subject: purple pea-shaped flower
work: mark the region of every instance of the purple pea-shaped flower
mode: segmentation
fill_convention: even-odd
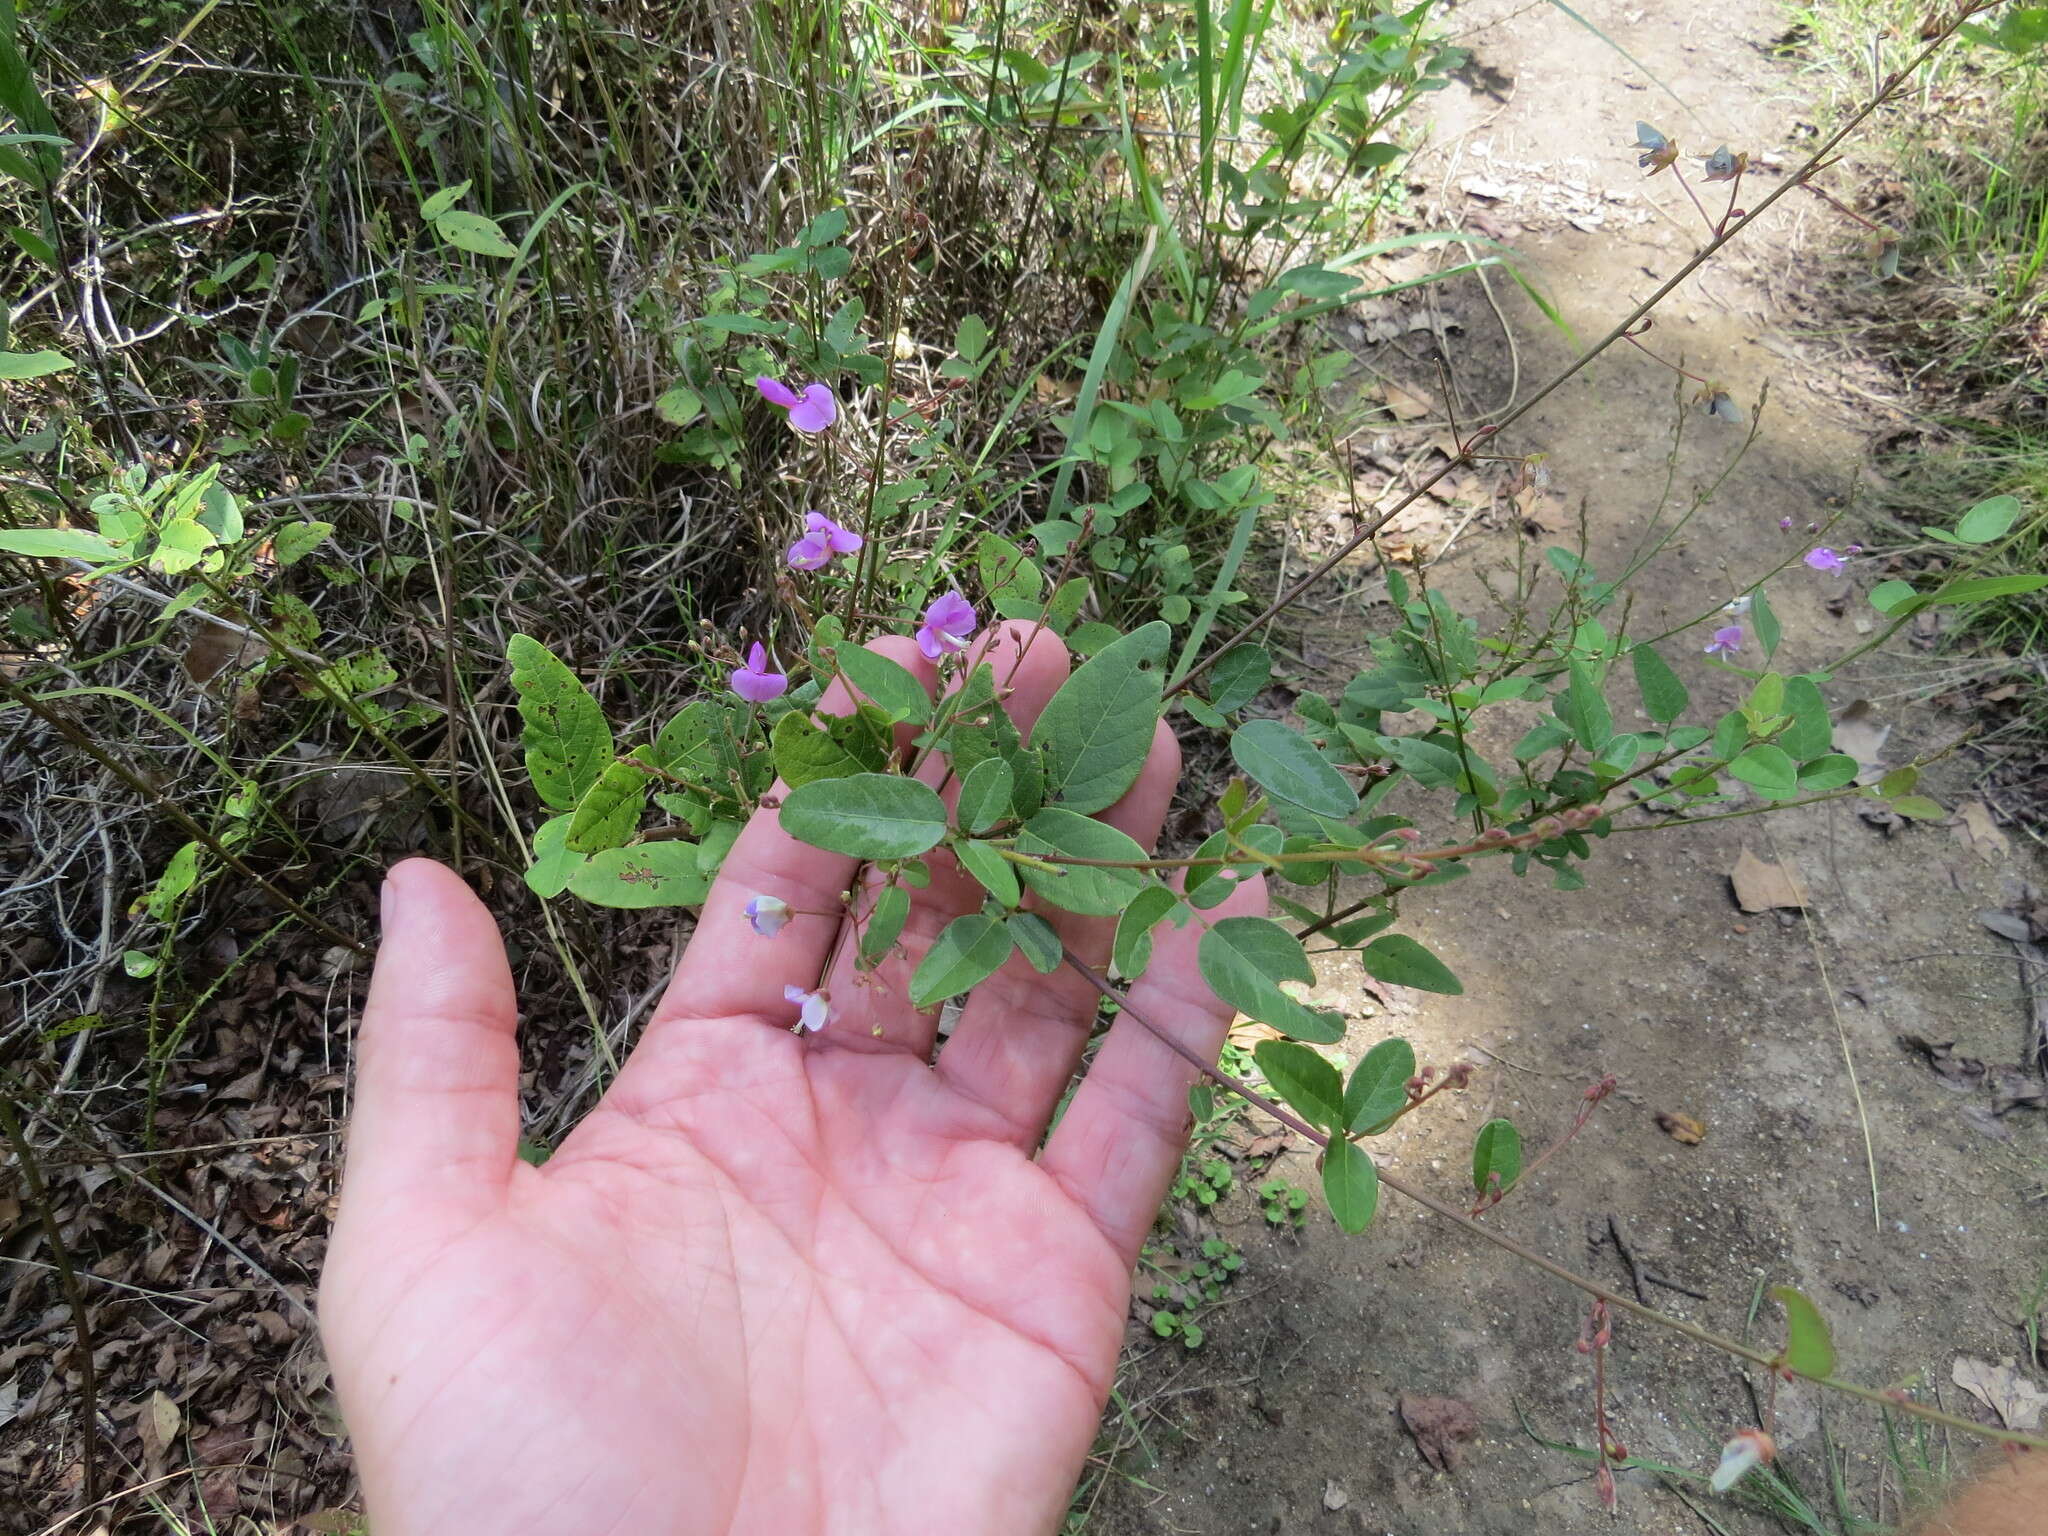
[[[927,659],[937,660],[946,655],[959,653],[967,649],[978,623],[975,608],[955,589],[935,600],[927,609],[923,624],[916,630],[916,639],[922,653]]]
[[[1720,627],[1714,631],[1711,640],[1705,648],[1705,653],[1711,655],[1732,654],[1740,650],[1743,638],[1743,631],[1740,625]]]
[[[843,527],[821,512],[811,511],[806,514],[806,533],[787,550],[787,563],[794,569],[806,571],[820,569],[827,565],[835,555],[857,553],[865,543],[862,536]]]
[[[762,644],[756,641],[752,646],[744,666],[731,674],[730,685],[733,691],[746,701],[757,704],[768,702],[782,695],[787,690],[789,679],[785,674],[774,671]]]
[[[812,382],[799,391],[779,380],[765,375],[755,378],[755,386],[764,399],[786,411],[790,425],[798,431],[811,434],[824,432],[835,423],[838,413],[838,402],[830,387],[821,382]]]

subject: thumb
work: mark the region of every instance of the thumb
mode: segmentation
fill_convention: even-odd
[[[502,1193],[516,1159],[518,1130],[516,1000],[501,937],[489,912],[455,873],[427,859],[410,859],[395,866],[385,877],[382,905],[383,933],[358,1038],[356,1095],[349,1125],[343,1213],[374,1220],[395,1200],[427,1197],[488,1204]]]

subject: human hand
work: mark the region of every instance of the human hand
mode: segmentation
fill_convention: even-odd
[[[981,905],[981,889],[937,853],[897,950],[864,982],[842,955],[827,978],[833,1014],[821,1034],[793,1035],[785,985],[814,988],[833,953],[856,861],[794,841],[762,810],[732,848],[666,995],[608,1094],[542,1167],[518,1160],[516,997],[491,916],[454,874],[423,859],[397,865],[386,882],[383,942],[363,1020],[344,1196],[321,1288],[321,1325],[377,1536],[415,1533],[1044,1532],[1058,1525],[1113,1379],[1135,1258],[1183,1150],[1191,1069],[1133,1018],[1118,1019],[1050,1139],[1044,1132],[1087,1042],[1098,996],[1070,969],[1041,977],[1016,957],[976,990],[933,1066],[936,1017],[909,1007],[907,979],[946,922]],[[1134,1003],[1197,1052],[1213,1058],[1232,1014],[1199,980],[1196,926],[1162,930]],[[1049,631],[1002,626],[988,655],[1026,729],[1069,670],[1065,649]],[[1178,779],[1178,748],[1163,722],[1139,780],[1103,817],[1150,848]],[[1114,922],[1046,911],[1070,951],[1101,969]],[[741,907],[756,892],[781,898],[800,913],[772,940],[753,933]],[[873,646],[935,685],[935,672],[907,638]],[[1250,880],[1215,915],[1262,911],[1263,890]],[[850,707],[838,684],[823,708]]]

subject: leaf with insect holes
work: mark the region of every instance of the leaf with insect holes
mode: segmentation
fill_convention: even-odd
[[[1476,1193],[1485,1198],[1491,1192],[1505,1195],[1519,1178],[1523,1167],[1523,1152],[1520,1134],[1512,1122],[1504,1118],[1495,1118],[1484,1125],[1475,1141],[1472,1162],[1473,1181]]]
[[[121,548],[101,535],[87,530],[34,528],[0,531],[0,552],[36,558],[77,559],[96,564],[110,563],[123,558]]]
[[[616,755],[611,731],[598,704],[569,669],[539,641],[517,633],[507,641],[507,656],[512,666],[511,682],[519,698],[526,766],[537,794],[546,805],[559,811],[572,811]]]
[[[174,852],[151,889],[135,906],[157,921],[170,921],[182,900],[198,880],[200,847],[197,842],[188,842]]]
[[[1813,1379],[1824,1379],[1833,1375],[1836,1364],[1836,1355],[1829,1328],[1817,1307],[1804,1293],[1791,1286],[1773,1286],[1770,1293],[1785,1311],[1787,1327],[1786,1345],[1780,1356],[1781,1364],[1793,1373]]]
[[[908,858],[931,849],[942,840],[948,828],[944,803],[927,784],[902,776],[874,772],[810,782],[792,791],[780,807],[779,822],[784,832],[813,846],[863,859]]]
[[[1407,987],[1449,995],[1462,995],[1462,985],[1451,970],[1418,941],[1405,935],[1391,934],[1374,940],[1359,952],[1360,961],[1366,971],[1376,979]]]
[[[1046,870],[1025,863],[1019,866],[1020,878],[1045,901],[1064,910],[1091,916],[1112,917],[1119,915],[1142,888],[1146,879],[1139,869],[1067,864]],[[1138,863],[1148,858],[1142,847],[1118,829],[1060,807],[1047,807],[1032,818],[1018,838],[1016,851],[1041,858],[1060,856]]]
[[[272,529],[270,535],[272,556],[280,566],[291,566],[317,549],[333,531],[333,523],[319,521],[301,521],[278,525]]]
[[[1343,1095],[1343,1126],[1352,1134],[1377,1134],[1408,1102],[1407,1083],[1416,1075],[1417,1063],[1412,1045],[1403,1038],[1393,1037],[1376,1043],[1354,1068]]]
[[[1287,1041],[1268,1040],[1259,1042],[1253,1053],[1259,1071],[1280,1098],[1313,1126],[1341,1130],[1343,1086],[1336,1067],[1310,1047]]]
[[[1162,686],[1159,672],[1171,634],[1168,624],[1155,620],[1110,643],[1074,672],[1048,702],[1032,732],[1031,743],[1045,751],[1045,793],[1070,811],[1086,813],[1104,809],[1122,797],[1136,780],[1151,749],[1160,712]]]
[[[620,759],[609,764],[576,804],[563,846],[573,853],[592,854],[622,846],[634,835],[645,807],[650,778],[638,763]]]
[[[423,220],[432,222],[450,210],[467,195],[473,183],[468,178],[454,185],[438,190],[426,199],[420,206],[420,215]]]
[[[463,210],[449,210],[432,221],[435,229],[449,244],[472,254],[501,258],[515,257],[519,252],[506,238],[500,225],[488,216]]]
[[[969,990],[994,973],[1007,960],[1015,944],[1009,931],[1000,920],[979,912],[956,917],[941,933],[915,971],[910,984],[910,998],[914,1007],[924,1011]]]
[[[775,772],[793,789],[815,781],[878,771],[887,766],[893,752],[889,715],[871,705],[861,704],[849,715],[812,717],[805,709],[793,709],[781,716],[770,733]]]
[[[1358,807],[1358,796],[1351,786],[1307,738],[1277,720],[1261,719],[1247,722],[1230,738],[1233,761],[1255,782],[1277,798],[1322,816],[1346,817]]]
[[[1689,706],[1689,693],[1682,682],[1658,653],[1648,644],[1639,643],[1629,652],[1646,716],[1655,722],[1667,725],[1681,717]]]
[[[1281,982],[1314,983],[1314,972],[1298,939],[1270,919],[1246,916],[1219,919],[1203,934],[1198,947],[1198,969],[1217,996],[1248,1016],[1300,1040],[1328,1044],[1343,1039],[1343,1016],[1315,1011],[1282,991]]]
[[[1323,1157],[1322,1181],[1325,1198],[1337,1223],[1349,1235],[1360,1235],[1370,1227],[1376,1214],[1379,1197],[1379,1179],[1374,1161],[1368,1153],[1348,1139],[1338,1138],[1332,1140]]]
[[[710,877],[700,870],[697,844],[681,840],[662,840],[599,852],[570,874],[567,890],[595,905],[628,910],[700,904],[709,892]]]

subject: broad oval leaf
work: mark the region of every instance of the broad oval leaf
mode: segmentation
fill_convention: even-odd
[[[544,898],[553,898],[566,889],[574,872],[585,862],[584,856],[566,849],[566,839],[574,813],[566,813],[552,817],[535,830],[532,841],[532,861],[523,878],[530,890]]]
[[[1031,744],[1045,751],[1045,796],[1076,812],[1094,812],[1115,803],[1135,781],[1151,749],[1161,704],[1160,669],[1172,631],[1157,619],[1106,646],[1070,676],[1044,708],[1031,734]]]
[[[1956,527],[1956,534],[1964,543],[1981,544],[2002,536],[2017,519],[2022,509],[2021,501],[2016,495],[2004,494],[1981,501],[1963,514]]]
[[[53,350],[45,349],[27,353],[0,351],[0,380],[26,380],[71,370],[75,365],[72,360]]]
[[[996,756],[983,759],[966,772],[961,781],[955,812],[958,824],[963,830],[976,834],[985,832],[1010,814],[1016,778],[1008,762]]]
[[[1827,755],[1832,747],[1832,726],[1825,700],[1814,680],[1806,675],[1796,675],[1786,679],[1781,708],[1792,717],[1792,724],[1779,734],[1778,743],[1792,758],[1802,762]]]
[[[515,257],[518,249],[508,241],[500,225],[490,217],[465,210],[452,209],[442,213],[433,220],[434,227],[444,240],[462,250],[475,254],[504,258]]]
[[[1750,747],[1728,765],[1727,771],[1734,777],[1752,786],[1760,795],[1770,799],[1793,799],[1800,793],[1795,765],[1784,749],[1764,742]]]
[[[699,869],[697,845],[684,840],[663,840],[599,852],[573,871],[567,884],[570,892],[596,905],[618,908],[648,908],[698,904],[707,896],[711,879]]]
[[[623,846],[634,835],[644,808],[650,783],[649,775],[640,765],[627,759],[611,762],[578,802],[571,816],[563,845],[571,853],[590,854]]]
[[[860,693],[898,721],[912,721],[921,725],[928,719],[931,708],[930,696],[918,678],[898,663],[874,651],[847,643],[834,649],[834,662],[837,668]]]
[[[511,681],[519,697],[526,765],[537,794],[549,808],[572,811],[616,755],[611,731],[598,704],[571,671],[538,640],[516,633],[507,641],[507,657],[512,667]]]
[[[1305,737],[1277,720],[1263,719],[1246,722],[1231,737],[1232,759],[1249,777],[1274,796],[1323,816],[1344,817],[1356,810],[1359,797],[1347,781]]]
[[[1359,952],[1362,965],[1376,979],[1413,988],[1450,995],[1462,995],[1462,986],[1453,972],[1419,942],[1405,935],[1389,934],[1374,940]]]
[[[1379,1198],[1379,1179],[1373,1158],[1349,1139],[1334,1138],[1323,1158],[1322,1181],[1325,1198],[1338,1225],[1349,1235],[1360,1235],[1368,1229],[1375,1217]]]
[[[1198,962],[1201,973],[1217,996],[1243,1013],[1300,1040],[1329,1045],[1342,1039],[1345,1025],[1341,1015],[1318,1013],[1281,990],[1280,982],[1312,983],[1315,976],[1299,941],[1272,920],[1254,917],[1231,917],[1215,921],[1199,941]]]
[[[812,782],[792,790],[781,806],[778,822],[789,835],[817,847],[863,859],[908,858],[928,850],[942,841],[947,829],[946,809],[936,792],[923,782],[898,775],[864,773]]]
[[[1010,933],[1000,920],[979,912],[960,916],[947,925],[917,968],[910,983],[910,998],[914,1008],[929,1009],[978,985],[1001,966],[1014,948]]]
[[[1172,889],[1154,882],[1144,886],[1119,914],[1113,943],[1112,962],[1117,975],[1132,980],[1143,974],[1150,962],[1152,946],[1151,930],[1178,906],[1179,899]]]
[[[888,885],[876,896],[866,922],[860,931],[859,952],[861,958],[871,964],[878,963],[894,945],[905,925],[911,905],[909,892],[899,885]]]
[[[813,717],[802,708],[788,710],[774,724],[771,741],[775,771],[791,789],[818,780],[879,771],[886,766],[893,752],[889,716],[871,705],[860,704],[851,715]]]
[[[1856,759],[1846,754],[1835,753],[1820,757],[1801,765],[1798,772],[1798,784],[1802,793],[1815,793],[1842,787],[1854,781],[1860,771],[1860,765]]]
[[[1119,915],[1144,886],[1146,878],[1138,868],[1106,868],[1070,864],[1047,870],[1026,863],[1018,867],[1023,882],[1051,905],[1085,915],[1108,917]],[[1114,827],[1062,807],[1047,807],[1032,818],[1017,840],[1017,851],[1042,858],[1056,856],[1141,862],[1148,856],[1138,843]]]
[[[1021,903],[1021,892],[1014,864],[988,844],[971,840],[963,840],[953,844],[953,850],[962,868],[1005,907],[1014,908]]]
[[[1049,975],[1058,970],[1064,959],[1064,947],[1057,933],[1044,918],[1034,913],[1018,911],[1008,914],[1004,922],[1018,950],[1039,974]]]
[[[1598,753],[1613,733],[1611,713],[1604,698],[1599,681],[1586,663],[1574,659],[1569,665],[1569,683],[1558,712],[1581,747],[1589,753]]]
[[[1224,654],[1212,664],[1209,684],[1210,702],[1218,711],[1229,712],[1241,708],[1265,687],[1271,673],[1271,658],[1268,652],[1256,645],[1240,644]]]
[[[1265,1040],[1257,1044],[1253,1054],[1260,1072],[1282,1101],[1298,1112],[1309,1124],[1342,1132],[1343,1085],[1336,1067],[1310,1047],[1287,1041]]]
[[[1416,1075],[1416,1057],[1411,1044],[1403,1038],[1393,1037],[1376,1043],[1354,1068],[1343,1097],[1344,1127],[1352,1134],[1377,1134],[1408,1102],[1407,1082]]]
[[[1504,1118],[1495,1118],[1483,1126],[1474,1144],[1472,1167],[1475,1192],[1483,1198],[1491,1194],[1505,1195],[1520,1177],[1523,1165],[1523,1152],[1520,1134],[1512,1122]]]
[[[32,528],[0,531],[0,552],[36,558],[59,558],[78,559],[97,564],[107,563],[123,558],[121,549],[102,535],[87,530]]]
[[[1681,717],[1689,706],[1689,693],[1682,682],[1658,653],[1649,644],[1639,644],[1631,649],[1631,660],[1646,715],[1658,724],[1667,724]]]
[[[1815,1379],[1824,1379],[1833,1375],[1836,1367],[1836,1355],[1829,1328],[1815,1304],[1802,1292],[1791,1286],[1774,1286],[1770,1292],[1786,1313],[1787,1341],[1780,1358],[1785,1367],[1796,1374]]]

